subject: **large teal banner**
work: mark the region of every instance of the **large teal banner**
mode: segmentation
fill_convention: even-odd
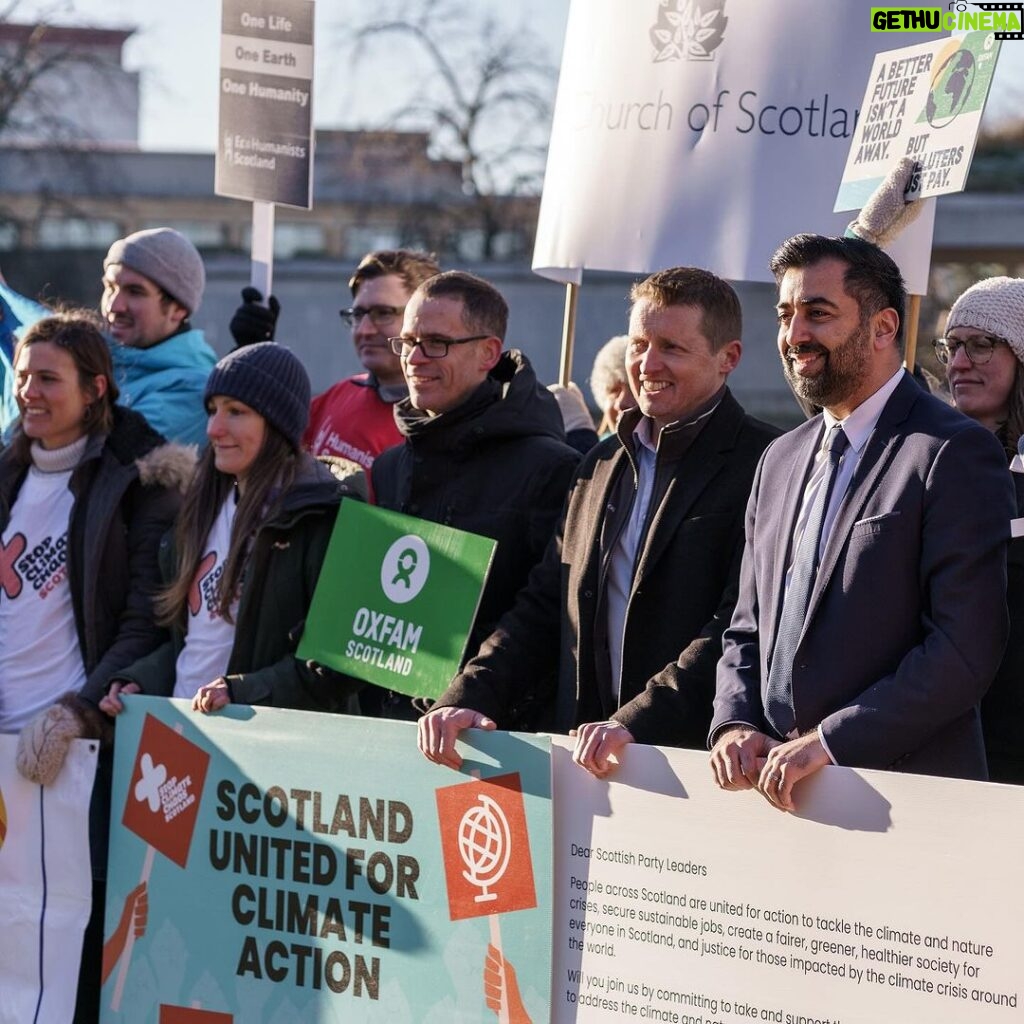
[[[416,750],[414,725],[235,705],[209,717],[190,711],[186,702],[131,696],[117,724],[102,1017],[103,1024],[276,1024],[286,1022],[409,1022],[546,1021],[550,1018],[552,897],[550,740],[507,733],[472,733],[462,773],[428,764]]]

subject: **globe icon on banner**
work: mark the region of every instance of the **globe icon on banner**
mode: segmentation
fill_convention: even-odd
[[[972,91],[977,71],[976,59],[969,49],[960,48],[947,55],[932,77],[931,88],[926,99],[926,119],[933,128],[942,128],[950,124],[965,108]]]
[[[479,803],[469,808],[463,815],[458,828],[458,846],[460,855],[466,867],[463,876],[469,883],[481,889],[480,893],[474,897],[474,902],[480,903],[496,899],[496,893],[490,890],[501,880],[508,866],[511,853],[511,837],[508,821],[500,805],[488,795],[480,794]]]

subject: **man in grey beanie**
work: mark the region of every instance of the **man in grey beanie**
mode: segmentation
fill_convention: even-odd
[[[121,402],[143,414],[152,426],[170,440],[205,445],[206,413],[202,395],[207,378],[217,359],[201,332],[191,327],[190,318],[200,306],[205,282],[205,271],[200,254],[186,237],[171,228],[162,227],[135,232],[113,243],[105,257],[101,309],[108,326],[116,379],[121,391]]]

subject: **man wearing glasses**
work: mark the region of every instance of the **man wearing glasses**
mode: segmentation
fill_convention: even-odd
[[[363,257],[349,281],[354,306],[340,310],[341,317],[351,329],[356,353],[366,372],[341,380],[312,401],[310,421],[302,443],[315,455],[340,456],[355,461],[368,472],[377,454],[402,441],[402,436],[394,420],[393,405],[408,394],[399,358],[393,352],[387,339],[399,331],[406,304],[415,287],[441,270],[433,257],[422,252],[400,249],[374,251]]]
[[[408,301],[401,328],[390,341],[402,368],[410,395],[396,404],[396,420],[405,442],[381,454],[372,466],[372,483],[378,505],[495,539],[498,544],[467,648],[472,653],[508,608],[553,534],[579,454],[566,444],[563,423],[555,398],[538,382],[526,357],[516,350],[503,351],[509,308],[500,293],[485,280],[465,272],[447,272],[423,282]],[[409,701],[396,696],[387,700],[382,713],[394,717],[412,717]],[[366,711],[372,695],[360,696]]]
[[[419,748],[429,760],[456,768],[462,763],[454,742],[462,728],[509,728],[509,711],[531,690],[552,711],[546,725],[561,733],[576,728],[575,763],[601,778],[614,769],[629,742],[702,748],[709,724],[722,633],[735,601],[747,498],[761,453],[779,431],[748,416],[726,386],[740,360],[742,323],[740,300],[728,282],[701,268],[679,267],[659,271],[633,287],[623,369],[638,405],[622,414],[616,434],[592,449],[579,465],[555,539],[512,608],[418,727]]]
[[[779,286],[778,345],[784,371],[797,393],[824,411],[769,446],[758,470],[747,511],[746,540],[737,606],[724,636],[711,731],[711,767],[722,789],[756,789],[777,809],[794,810],[793,785],[828,764],[977,779],[987,778],[978,704],[994,677],[1007,637],[1005,556],[1014,504],[1002,449],[991,433],[920,389],[900,365],[905,291],[898,267],[880,248],[859,239],[799,235],[782,244],[770,264]]]

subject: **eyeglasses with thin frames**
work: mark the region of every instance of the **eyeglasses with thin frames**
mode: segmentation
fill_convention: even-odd
[[[389,324],[404,313],[404,307],[399,307],[384,305],[375,305],[368,307],[357,306],[339,310],[340,317],[351,327],[356,327],[364,318],[368,317],[374,327],[381,327]]]
[[[446,357],[450,346],[468,343],[488,338],[492,335],[477,335],[467,337],[450,339],[444,338],[411,338],[395,337],[388,339],[392,349],[395,354],[408,359],[414,347],[419,347],[425,357],[431,359],[440,359]]]
[[[969,360],[974,365],[984,365],[990,361],[997,345],[1006,343],[1005,339],[994,336],[982,335],[966,339],[950,338],[937,338],[933,343],[936,356],[940,363],[947,365],[952,362],[960,348],[964,349]]]

